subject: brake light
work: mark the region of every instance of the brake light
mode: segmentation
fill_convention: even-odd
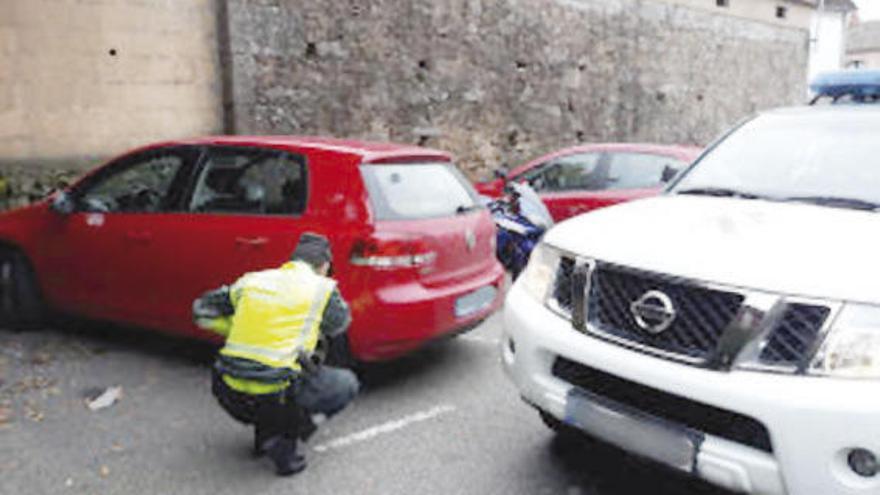
[[[415,237],[392,235],[375,235],[370,238],[359,240],[354,243],[350,260],[352,265],[368,267],[379,269],[389,269],[420,268],[423,273],[432,269],[437,257],[437,252],[431,250],[425,240]]]

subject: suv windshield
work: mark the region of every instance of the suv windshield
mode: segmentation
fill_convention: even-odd
[[[420,164],[371,164],[362,166],[361,170],[377,220],[416,219],[451,216],[481,207],[477,195],[465,178],[451,163],[422,163]]]
[[[876,109],[861,107],[847,107],[780,111],[759,116],[735,131],[700,160],[672,189],[672,193],[738,197],[749,199],[765,198],[787,201],[800,201],[836,207],[875,210],[880,208],[880,113]]]

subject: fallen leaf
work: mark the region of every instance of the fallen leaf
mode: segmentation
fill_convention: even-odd
[[[0,407],[0,425],[6,424],[10,422],[12,418],[12,412],[11,408],[7,407]]]
[[[101,477],[103,478],[107,478],[110,474],[110,470],[108,466],[104,465],[103,464],[100,468],[99,472]]]
[[[45,414],[41,411],[33,407],[28,406],[25,412],[25,416],[29,419],[35,422],[41,422],[45,418]]]
[[[110,450],[113,452],[123,452],[125,451],[125,447],[118,443],[115,443],[111,445]]]
[[[33,354],[31,358],[31,363],[35,365],[45,365],[49,363],[53,360],[53,356],[49,353],[44,351],[38,351]]]
[[[87,407],[92,411],[97,411],[111,406],[117,402],[122,396],[122,386],[116,386],[105,389],[99,396],[87,401]]]

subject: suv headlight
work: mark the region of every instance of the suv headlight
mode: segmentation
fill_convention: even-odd
[[[560,259],[560,251],[542,242],[532,252],[527,266],[521,276],[520,282],[528,293],[530,293],[539,303],[544,303],[548,295],[556,274]]]
[[[811,372],[830,376],[852,378],[880,378],[880,306],[856,304],[847,304],[842,309],[827,337],[811,366]]]

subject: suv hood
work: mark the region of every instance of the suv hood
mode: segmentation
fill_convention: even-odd
[[[550,244],[576,254],[640,269],[708,282],[798,296],[880,304],[880,213],[876,213],[795,203],[678,195],[668,195],[629,203],[578,216],[559,225],[546,234],[545,240]]]

